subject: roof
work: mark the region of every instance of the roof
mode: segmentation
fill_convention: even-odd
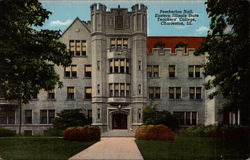
[[[149,53],[152,53],[152,48],[154,48],[155,44],[160,44],[164,43],[165,45],[164,49],[165,48],[171,48],[173,53],[174,51],[175,53],[175,49],[178,44],[183,45],[185,45],[185,48],[193,48],[197,49],[200,48],[203,42],[206,37],[166,37],[152,36],[148,36],[147,39],[147,49]]]

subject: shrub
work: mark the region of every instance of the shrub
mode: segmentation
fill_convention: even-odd
[[[149,106],[145,107],[145,109],[143,111],[143,120],[144,124],[149,125],[158,125],[160,124],[165,125],[174,130],[174,129],[178,128],[178,121],[177,117],[171,114],[170,112],[166,111],[157,111],[154,104],[151,103]]]
[[[250,135],[250,127],[242,126],[218,126],[216,129],[212,130],[209,134],[210,137],[223,138],[232,138],[236,139],[234,138],[248,139]]]
[[[63,132],[64,138],[64,139],[74,141],[95,141],[100,140],[100,134],[101,136],[100,128],[96,126],[85,126],[83,127],[72,127],[68,128]]]
[[[74,109],[76,110],[65,110],[57,114],[57,116],[54,121],[53,123],[53,127],[59,130],[64,130],[69,127],[82,126],[91,124],[91,120],[88,118],[86,118],[85,114],[82,110],[78,109]]]
[[[0,137],[14,136],[16,135],[14,131],[8,129],[2,128],[0,128]]]
[[[136,139],[151,140],[174,140],[175,138],[174,132],[171,129],[164,125],[141,125],[136,131],[135,135]]]
[[[63,136],[63,130],[61,130],[53,127],[48,129],[47,128],[47,132],[46,135],[49,136]]]

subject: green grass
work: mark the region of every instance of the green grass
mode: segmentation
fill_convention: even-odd
[[[0,157],[4,159],[19,160],[47,160],[45,159],[54,160],[65,160],[86,148],[95,143],[96,142],[75,142],[63,140],[63,138],[55,137],[0,137]]]
[[[242,140],[236,140],[228,139],[230,140],[212,138],[206,137],[186,137],[178,136],[175,141],[153,141],[137,140],[136,142],[145,160],[214,160],[231,159],[229,160],[245,159],[249,158],[250,150],[250,142]]]

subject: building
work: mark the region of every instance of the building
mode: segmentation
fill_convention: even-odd
[[[29,104],[23,105],[21,112],[16,101],[10,102],[3,99],[0,102],[0,126],[17,131],[21,120],[21,132],[25,134],[44,134],[47,128],[51,126],[56,114],[63,110],[82,109],[87,115],[92,117],[93,121],[93,125],[97,125],[104,131],[108,131],[114,129],[128,129],[133,130],[142,124],[143,108],[152,102],[157,105],[157,110],[167,110],[175,114],[179,114],[181,125],[214,124],[223,120],[217,114],[219,104],[216,99],[210,100],[206,97],[210,91],[205,91],[204,84],[206,80],[202,74],[203,70],[202,66],[206,60],[205,55],[194,56],[194,51],[201,46],[205,37],[147,37],[147,7],[142,4],[135,4],[130,12],[127,8],[113,8],[108,12],[106,6],[101,4],[93,4],[91,7],[91,21],[86,22],[76,18],[72,24],[65,30],[60,40],[67,45],[68,50],[74,53],[71,66],[66,67],[54,66],[65,86],[60,89],[56,88],[49,91],[41,91],[36,97],[35,95]],[[234,119],[238,116],[234,115]]]

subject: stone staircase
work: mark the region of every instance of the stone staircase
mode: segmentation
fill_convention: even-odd
[[[126,130],[122,129],[124,130],[114,129],[116,130],[112,130],[105,132],[104,131],[101,135],[101,137],[134,137],[135,135],[135,133],[129,130]]]

